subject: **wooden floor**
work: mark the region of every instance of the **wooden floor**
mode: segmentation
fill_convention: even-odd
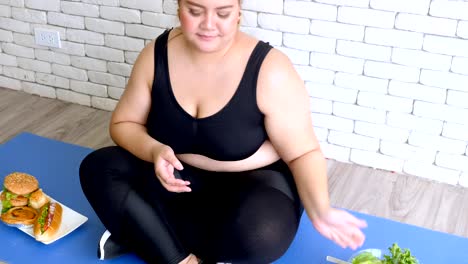
[[[329,160],[328,164],[330,192],[332,205],[387,218],[461,236],[468,237],[468,189],[429,181],[416,177],[397,174]],[[109,112],[27,94],[21,92],[0,88],[0,143],[5,142],[20,132],[27,131],[42,136],[88,147],[97,148],[113,144],[108,135],[108,125],[111,114]]]

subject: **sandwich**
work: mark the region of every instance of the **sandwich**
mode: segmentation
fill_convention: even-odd
[[[15,172],[6,176],[4,180],[4,186],[3,191],[0,197],[2,204],[1,220],[9,226],[20,227],[29,226],[33,227],[33,233],[36,240],[44,242],[52,240],[58,232],[60,226],[62,221],[62,214],[63,210],[60,204],[50,199],[39,187],[38,180],[33,176],[26,173]]]
[[[15,172],[6,176],[3,183],[4,187],[0,198],[2,202],[2,214],[6,213],[9,210],[14,207],[20,207],[27,206],[29,202],[29,198],[32,192],[38,190],[39,184],[37,179],[33,176],[26,173]]]
[[[62,214],[63,210],[61,205],[56,202],[50,202],[40,207],[39,215],[37,219],[34,224],[34,230],[33,228],[34,235],[37,241],[47,242],[53,239],[57,234],[61,224],[62,220]]]

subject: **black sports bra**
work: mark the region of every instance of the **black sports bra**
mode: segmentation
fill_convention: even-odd
[[[267,138],[264,123],[264,116],[257,106],[256,93],[257,79],[262,62],[272,47],[267,43],[259,41],[249,58],[245,71],[235,93],[228,103],[218,112],[210,116],[202,118],[194,118],[183,109],[178,103],[172,89],[169,76],[167,44],[170,30],[167,30],[156,39],[154,52],[155,56],[155,73],[152,89],[152,103],[146,126],[150,135],[158,141],[171,147],[176,154],[190,153],[203,155],[216,160],[227,161],[241,160],[250,156],[255,153]]]

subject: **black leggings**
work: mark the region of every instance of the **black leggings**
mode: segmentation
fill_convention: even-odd
[[[280,161],[259,169],[242,172],[213,172],[201,170],[186,164],[180,174],[183,179],[190,181],[192,192],[186,193],[175,193],[167,191],[155,176],[153,164],[140,160],[122,148],[113,146],[97,150],[88,155],[81,164],[80,171],[81,186],[88,200],[105,227],[111,232],[113,237],[128,247],[148,263],[169,264],[178,263],[192,253],[207,263],[213,263],[217,261],[239,263],[269,263],[281,257],[288,248],[296,233],[302,209],[291,173],[285,163]]]

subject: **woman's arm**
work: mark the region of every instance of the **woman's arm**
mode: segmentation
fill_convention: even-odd
[[[261,69],[258,86],[258,105],[265,115],[265,126],[271,141],[281,157],[289,166],[295,178],[298,190],[308,214],[312,218],[329,209],[329,200],[325,161],[322,155],[319,144],[314,133],[311,118],[309,97],[302,81],[285,55],[273,49],[267,57]]]
[[[151,89],[154,73],[154,41],[145,47],[139,55],[133,67],[130,78],[125,90],[120,99],[112,115],[110,126],[110,133],[111,137],[116,144],[126,149],[139,158],[149,162],[153,162],[152,149],[161,145],[161,144],[149,136],[145,126],[151,103]]]
[[[330,207],[327,176],[326,162],[324,158],[314,132],[311,118],[309,97],[303,82],[286,56],[277,50],[273,49],[266,58],[260,72],[257,91],[259,108],[265,115],[265,124],[270,140],[282,159],[287,163],[294,177],[301,200],[308,215],[316,228],[325,236],[333,240],[344,247],[349,246],[353,248],[362,244],[364,237],[359,228],[366,225],[343,211],[338,211]],[[358,240],[350,240],[349,235],[356,235]],[[341,220],[334,219],[339,216],[344,218]]]
[[[143,160],[154,163],[156,175],[167,190],[175,192],[184,192],[191,190],[186,186],[191,183],[175,178],[173,173],[175,168],[180,170],[184,168],[170,147],[159,142],[153,138],[147,133],[146,124],[151,105],[151,89],[154,77],[154,41],[145,47],[139,55],[133,67],[129,82],[112,115],[110,126],[110,134],[115,143],[127,150],[137,157]]]

